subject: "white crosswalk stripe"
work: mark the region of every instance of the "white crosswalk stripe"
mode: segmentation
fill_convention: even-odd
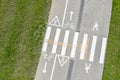
[[[52,27],[51,29],[51,27],[47,27],[47,30],[45,36],[43,45],[42,50],[42,52],[46,52],[48,44],[48,42],[50,35]]]
[[[84,58],[86,46],[88,37],[88,34],[84,34],[82,45],[82,47],[80,55],[80,59],[82,59],[83,61]]]
[[[52,52],[54,55],[56,52],[58,43],[61,31],[61,29],[57,28],[55,37],[53,45]]]
[[[70,31],[68,30],[66,30],[65,33],[64,41],[63,42],[63,46],[61,51],[61,55],[64,56],[65,56],[65,54],[68,42],[69,35]]]
[[[97,36],[93,36],[92,44],[91,48],[89,61],[93,62],[94,58],[95,51],[97,39]]]
[[[74,36],[74,40],[73,41],[71,53],[71,57],[74,58],[77,46],[77,44],[79,32],[75,32]]]
[[[102,64],[104,63],[104,61],[106,49],[107,42],[107,38],[103,38],[101,50],[100,60],[99,63]]]
[[[98,36],[94,35],[93,34],[91,46],[89,45],[87,46],[90,46],[90,56],[88,57],[90,62],[93,62],[95,57],[96,47],[98,39]],[[77,48],[78,44],[79,32],[75,32],[74,35],[71,47],[70,57],[73,58],[75,58]],[[67,48],[69,40],[70,32],[71,31],[67,30],[65,31],[65,35],[63,39],[62,47],[61,51],[61,55],[64,56],[66,55]],[[57,53],[57,49],[58,45],[61,32],[61,30],[62,29],[58,28],[56,29],[56,33],[54,37],[53,45],[51,53],[57,54],[55,53]],[[82,60],[84,60],[85,56],[86,49],[87,45],[88,38],[88,34],[83,34],[83,39],[81,47],[80,57],[78,57]],[[103,64],[104,62],[105,55],[107,42],[107,38],[103,38],[102,41],[102,46],[100,46],[101,48],[100,56],[99,61],[100,64]],[[51,27],[47,27],[46,35],[45,36],[43,45],[42,50],[42,52],[47,52],[48,45],[48,41],[50,37],[52,28]]]

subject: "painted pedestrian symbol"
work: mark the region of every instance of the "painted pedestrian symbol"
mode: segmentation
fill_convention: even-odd
[[[91,66],[91,64],[87,65],[89,64],[85,63],[85,69],[87,74],[88,74]]]
[[[69,59],[69,57],[65,56],[58,55],[58,60],[60,64],[61,68],[62,67],[66,64]]]
[[[94,31],[96,31],[94,30],[99,31],[98,27],[99,29],[99,26],[97,22],[95,22],[95,23],[92,30]]]
[[[60,22],[57,16],[54,17],[56,18],[53,18],[49,24],[49,25],[53,26],[60,27]]]

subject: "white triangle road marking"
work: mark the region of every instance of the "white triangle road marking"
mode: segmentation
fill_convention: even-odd
[[[58,60],[60,64],[61,68],[62,67],[66,64],[69,59],[69,57],[60,55],[58,55]]]
[[[60,27],[60,22],[57,16],[55,16],[51,21],[49,24],[49,25],[53,26]]]

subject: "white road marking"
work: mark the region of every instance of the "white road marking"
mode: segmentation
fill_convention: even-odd
[[[46,53],[42,53],[43,58],[48,61],[49,61],[54,58],[54,54],[49,54],[49,55]]]
[[[72,20],[74,12],[72,11],[70,11],[70,23]]]
[[[87,74],[88,74],[91,66],[91,64],[87,65],[89,64],[85,63],[85,69]]]
[[[47,72],[46,67],[47,69],[47,63],[46,61],[44,68],[42,72],[45,74]]]
[[[57,58],[57,54],[55,54],[54,64],[53,65],[52,72],[50,78],[50,80],[52,80],[54,71]]]
[[[57,16],[54,17],[56,18],[53,18],[49,24],[49,25],[54,26],[60,27],[60,22]]]
[[[68,1],[70,0],[66,0],[66,2],[64,12],[62,23],[62,26],[61,26],[63,29],[65,18],[66,14],[68,5]]]
[[[104,63],[104,61],[106,49],[107,42],[107,38],[103,38],[101,50],[100,60],[99,63],[102,64]]]
[[[48,42],[50,35],[52,27],[51,29],[51,27],[47,27],[47,30],[45,36],[43,45],[42,52],[46,52],[48,44]]]
[[[92,44],[91,48],[89,61],[93,62],[94,58],[95,51],[97,39],[97,36],[93,36]]]
[[[79,32],[75,32],[74,36],[74,40],[73,41],[71,53],[71,57],[74,58],[77,46],[77,44]]]
[[[94,31],[95,30],[99,31],[98,27],[99,27],[98,23],[96,22],[95,21],[95,25],[94,25],[92,30]]]
[[[55,54],[57,49],[58,41],[60,36],[61,30],[62,29],[57,28],[55,37],[52,50],[52,53]]]
[[[69,57],[60,55],[58,55],[58,60],[61,67],[62,67],[66,64],[69,59]]]
[[[61,55],[64,56],[65,56],[65,54],[68,42],[69,35],[70,31],[66,30],[65,33],[64,41],[63,42],[63,46],[61,51]]]
[[[82,45],[81,54],[80,55],[80,59],[84,60],[82,59],[84,59],[84,55],[85,53],[86,47],[88,36],[88,34],[84,34]]]

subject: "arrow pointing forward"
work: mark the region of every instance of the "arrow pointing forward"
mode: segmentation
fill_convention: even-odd
[[[70,11],[70,21],[72,21],[73,16],[74,12],[72,11]]]

